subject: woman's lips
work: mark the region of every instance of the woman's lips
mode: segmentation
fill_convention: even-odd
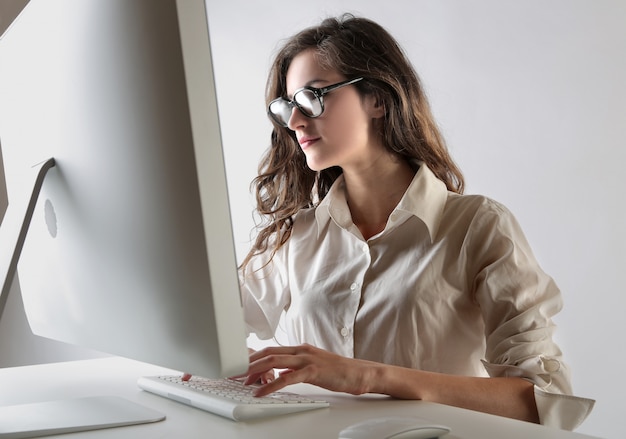
[[[308,148],[312,145],[319,140],[319,137],[315,137],[306,136],[299,138],[298,141],[300,145],[303,150]]]

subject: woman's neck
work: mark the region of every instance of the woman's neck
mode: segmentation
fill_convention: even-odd
[[[403,196],[415,175],[415,171],[406,161],[392,157],[387,159],[379,160],[370,168],[365,171],[352,171],[344,169],[344,175],[347,201],[354,223],[359,229],[366,240],[379,233],[384,229],[390,215]]]

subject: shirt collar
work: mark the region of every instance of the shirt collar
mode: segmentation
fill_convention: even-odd
[[[420,162],[419,169],[401,200],[395,210],[398,211],[403,211],[415,216],[424,222],[430,233],[431,241],[434,241],[439,228],[448,196],[448,191],[444,182],[438,179],[426,165]]]
[[[315,210],[316,221],[318,226],[318,236],[324,226],[332,219],[339,226],[347,230],[350,230],[356,227],[352,221],[351,214],[347,202],[345,191],[345,183],[344,176],[340,175],[333,184],[325,197]]]
[[[394,211],[407,213],[420,219],[427,226],[432,242],[438,231],[446,202],[448,193],[445,183],[438,179],[424,163],[419,162],[419,168],[408,188]],[[341,227],[349,231],[356,227],[352,221],[345,194],[345,182],[342,174],[333,184],[326,196],[316,208],[315,215],[319,234],[331,218]]]

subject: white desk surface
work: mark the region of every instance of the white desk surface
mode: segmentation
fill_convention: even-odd
[[[448,426],[452,429],[445,439],[515,439],[542,438],[559,439],[592,438],[588,436],[423,401],[399,401],[376,395],[354,396],[329,392],[309,385],[294,386],[291,390],[322,397],[332,404],[329,408],[246,423],[237,423],[142,391],[136,385],[137,378],[143,375],[154,375],[171,371],[154,366],[117,357],[0,369],[0,406],[30,403],[58,399],[90,396],[117,395],[162,412],[168,417],[162,422],[48,437],[68,439],[127,438],[189,438],[208,437],[224,439],[236,438],[275,439],[286,438],[309,439],[337,438],[339,431],[349,425],[369,418],[392,415],[404,415],[415,416]]]

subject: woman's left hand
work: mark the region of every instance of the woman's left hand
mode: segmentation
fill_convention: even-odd
[[[374,391],[372,387],[375,383],[374,375],[379,365],[373,362],[346,358],[306,344],[292,347],[269,347],[256,352],[250,356],[250,364],[246,384],[250,384],[258,381],[262,374],[271,369],[277,369],[281,370],[276,379],[259,387],[256,392],[256,396],[263,396],[281,389],[289,385],[302,382],[312,384],[333,391],[344,392],[357,395]]]

